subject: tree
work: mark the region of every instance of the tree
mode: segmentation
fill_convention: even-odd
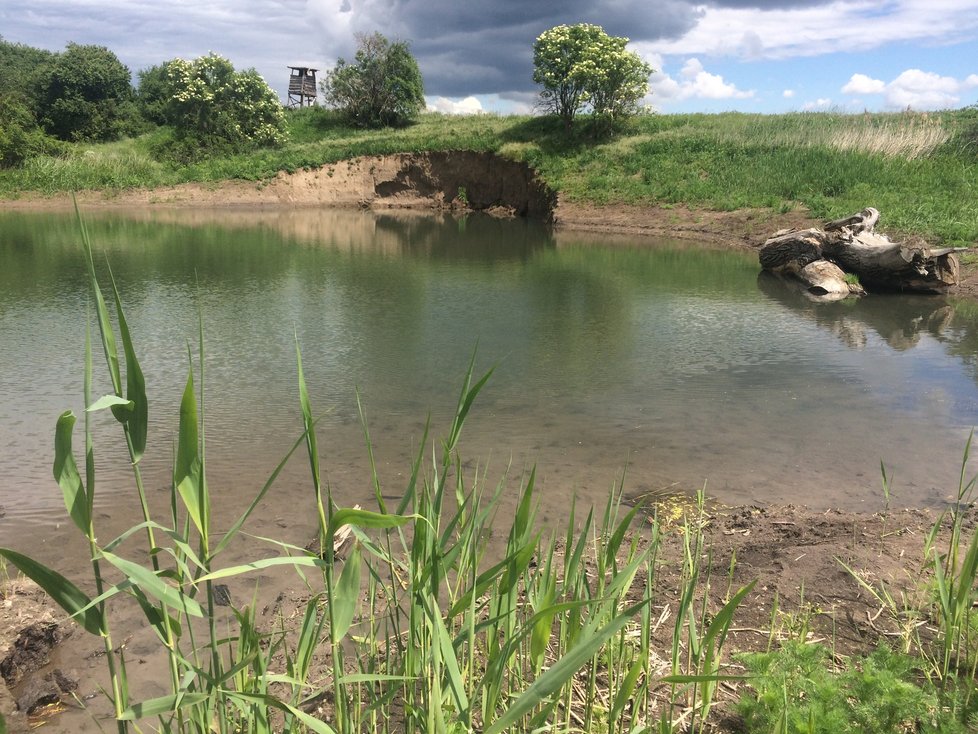
[[[0,68],[3,72],[0,76],[0,95],[15,96],[34,110],[41,77],[57,58],[57,53],[7,41],[0,36]]]
[[[600,26],[590,24],[558,25],[540,35],[534,45],[534,82],[543,85],[541,99],[544,107],[564,121],[565,126],[569,131],[578,112],[587,110],[613,124],[622,118],[636,112],[638,101],[648,93],[648,77],[654,70],[636,54],[625,49],[629,39],[607,35]]]
[[[234,152],[257,147],[274,146],[283,143],[287,136],[284,112],[280,101],[261,76],[253,69],[236,72],[230,61],[213,53],[190,61],[175,59],[165,63],[162,72],[154,71],[149,78],[156,89],[146,97],[166,100],[158,112],[159,118],[174,127],[175,145],[183,158],[198,157],[205,152],[222,151]]]
[[[419,68],[405,41],[392,42],[379,33],[368,35],[357,34],[358,48],[352,65],[340,57],[334,69],[328,72],[320,86],[327,103],[342,110],[356,124],[366,127],[376,127],[404,125],[425,107],[422,75]]]
[[[110,50],[102,46],[71,44],[54,59],[39,81],[40,95],[38,106],[38,118],[46,131],[59,139],[74,141],[103,141],[116,139],[122,134],[132,90],[129,70]]]
[[[16,166],[34,155],[56,154],[62,150],[62,144],[44,133],[37,122],[36,115],[40,82],[57,57],[55,53],[21,44],[9,42],[0,37],[0,106],[0,168]]]
[[[144,69],[138,73],[139,83],[136,93],[136,101],[140,114],[147,120],[158,125],[168,124],[167,113],[168,105],[173,92],[167,71],[167,62]]]
[[[65,145],[45,134],[37,124],[33,113],[22,99],[13,94],[0,92],[0,168],[6,168],[20,165],[28,158],[39,155],[54,155],[60,152]]]

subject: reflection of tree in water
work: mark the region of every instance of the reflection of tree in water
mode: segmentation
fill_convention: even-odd
[[[971,368],[978,382],[978,303],[968,300],[954,300],[953,302],[953,316],[942,339],[948,346],[948,353],[958,357]]]
[[[377,234],[396,237],[401,254],[447,261],[471,261],[493,263],[508,260],[524,261],[530,259],[535,251],[553,246],[544,223],[525,219],[497,219],[485,214],[417,216],[398,212],[375,214]]]
[[[811,298],[798,285],[767,272],[761,272],[758,278],[758,287],[768,298],[808,317],[821,327],[834,334],[848,347],[859,350],[865,348],[870,334],[875,333],[890,347],[898,351],[910,350],[919,344],[922,334],[928,333],[940,342],[948,342],[949,327],[955,320],[955,307],[943,297],[918,295],[906,296],[891,295],[854,298],[831,302],[819,302]]]

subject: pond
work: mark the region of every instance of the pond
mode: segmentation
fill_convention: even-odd
[[[542,224],[521,220],[322,210],[160,211],[86,213],[103,279],[107,260],[119,285],[148,383],[151,406],[150,441],[143,467],[153,502],[164,508],[180,397],[187,375],[189,353],[198,358],[198,310],[204,321],[207,472],[218,505],[237,515],[301,433],[294,344],[300,343],[328,479],[339,501],[374,506],[357,394],[364,408],[385,494],[399,497],[430,414],[433,440],[445,436],[468,363],[474,353],[477,373],[494,368],[462,434],[463,472],[492,490],[505,475],[507,492],[515,494],[524,475],[536,465],[543,516],[566,514],[570,499],[601,504],[620,481],[627,495],[705,491],[724,503],[787,503],[875,511],[883,507],[879,462],[893,477],[894,506],[939,505],[953,496],[969,431],[978,421],[978,306],[937,297],[879,296],[845,303],[814,304],[778,281],[759,277],[755,255],[686,244],[549,232]],[[81,417],[87,293],[83,258],[73,214],[0,213],[0,534],[14,545],[64,521],[64,508],[50,469],[56,416],[70,407]],[[99,513],[137,519],[132,484],[117,427],[106,413],[95,417]],[[266,521],[284,526],[308,521],[312,489],[302,456],[292,461],[267,499]],[[97,394],[109,392],[103,364],[96,361]]]

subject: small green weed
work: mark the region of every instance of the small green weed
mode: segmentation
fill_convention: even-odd
[[[920,661],[882,647],[863,660],[835,669],[828,650],[822,645],[789,641],[776,651],[736,656],[747,667],[749,688],[755,693],[742,697],[737,706],[748,731],[778,731],[793,734],[887,732],[966,732],[966,725],[952,718],[943,706],[937,688],[927,680],[918,666]]]

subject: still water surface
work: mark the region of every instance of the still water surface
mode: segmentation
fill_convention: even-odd
[[[506,473],[514,493],[521,473],[536,464],[545,516],[564,512],[571,495],[601,503],[624,470],[626,493],[706,490],[724,503],[800,503],[818,508],[881,509],[880,460],[894,477],[895,505],[938,505],[953,492],[967,435],[978,420],[978,307],[941,298],[881,296],[839,304],[813,304],[776,281],[759,278],[754,255],[665,242],[604,242],[601,235],[551,235],[536,222],[345,212],[154,212],[90,214],[90,236],[109,261],[123,295],[151,398],[151,436],[143,468],[158,504],[164,500],[189,349],[197,356],[197,309],[204,315],[208,472],[218,503],[242,508],[301,432],[296,383],[294,335],[301,344],[329,480],[343,502],[372,503],[356,394],[361,393],[386,494],[398,497],[429,413],[435,437],[444,435],[473,349],[478,370],[496,368],[463,433],[463,458],[471,475],[484,471],[491,487]],[[69,407],[80,416],[87,289],[76,226],[69,215],[4,213],[0,215],[0,507],[0,536],[13,537],[62,520],[64,509],[50,469],[55,418]],[[132,490],[115,423],[102,414],[96,417],[99,507],[108,515]],[[308,511],[308,470],[301,459],[292,462],[269,499],[269,517],[284,525]]]

